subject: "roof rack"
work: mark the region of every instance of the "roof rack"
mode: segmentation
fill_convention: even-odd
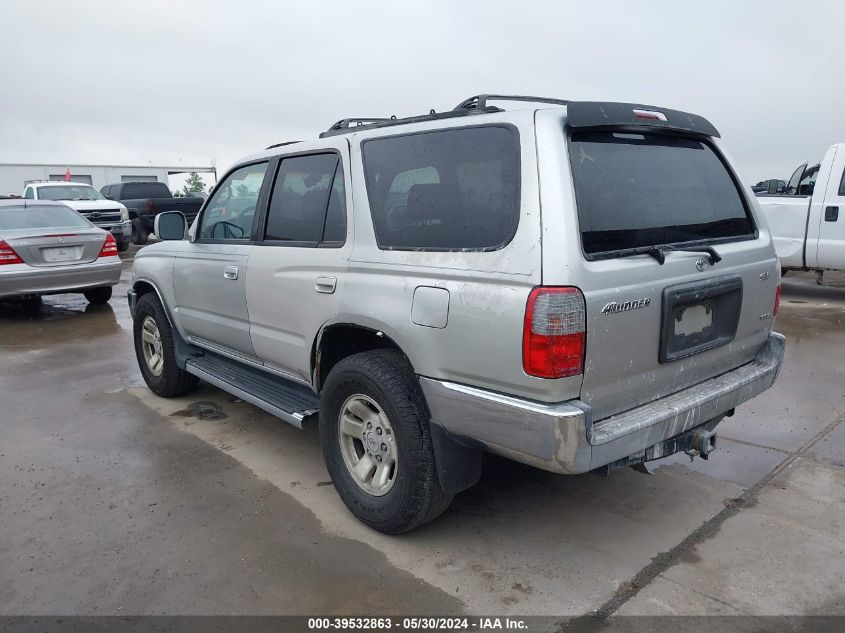
[[[275,148],[302,142],[303,141],[296,140],[294,141],[290,141],[282,142],[270,145],[265,148],[265,150],[267,150]]]
[[[319,135],[322,138],[357,131],[421,122],[485,113],[499,112],[503,109],[493,106],[489,106],[470,110],[455,110],[437,113],[432,109],[428,114],[402,118],[397,118],[395,115],[389,118],[349,118],[338,121],[327,130]]]
[[[488,107],[487,102],[491,100],[502,101],[512,101],[527,102],[546,103],[558,105],[568,105],[570,101],[553,98],[518,95],[481,94],[473,96],[461,102],[454,109],[454,111],[482,109]]]

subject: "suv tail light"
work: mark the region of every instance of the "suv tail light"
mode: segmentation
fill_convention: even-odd
[[[558,378],[582,374],[584,366],[586,327],[585,304],[583,295],[579,289],[574,287],[537,287],[532,290],[529,296],[525,315],[523,341],[523,367],[527,374],[543,378]]]
[[[98,257],[105,257],[118,256],[118,250],[117,245],[115,239],[112,234],[107,234],[106,239],[102,247]]]
[[[11,264],[19,264],[24,263],[21,257],[16,253],[12,247],[7,244],[4,240],[0,240],[0,265]]]
[[[782,288],[780,282],[777,287],[773,309],[773,316],[776,316],[778,314],[779,310],[781,296],[781,292]]]

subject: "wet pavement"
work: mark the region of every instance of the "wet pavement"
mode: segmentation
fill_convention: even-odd
[[[38,315],[0,303],[0,614],[585,614],[742,613],[779,615],[845,613],[845,537],[845,275],[828,275],[820,288],[808,274],[788,275],[776,328],[788,336],[787,358],[776,386],[719,425],[719,447],[708,462],[677,455],[648,465],[650,475],[624,468],[605,478],[589,475],[565,478],[490,456],[479,485],[459,496],[441,519],[401,538],[369,531],[350,516],[332,488],[320,456],[316,428],[295,429],[221,391],[205,385],[186,397],[167,400],[154,397],[145,387],[136,366],[125,294],[132,255],[110,305],[89,307],[80,295],[46,297]]]

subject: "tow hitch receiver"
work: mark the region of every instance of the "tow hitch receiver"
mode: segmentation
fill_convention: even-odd
[[[690,456],[691,462],[696,455],[707,461],[710,453],[716,448],[716,442],[717,436],[715,431],[709,431],[703,428],[699,428],[692,431],[692,447],[684,452]]]
[[[691,430],[685,432],[629,456],[593,470],[594,474],[606,476],[611,470],[628,466],[633,466],[668,456],[682,451],[689,456],[692,461],[696,455],[706,460],[715,448],[717,435],[713,429],[720,420],[722,416]]]

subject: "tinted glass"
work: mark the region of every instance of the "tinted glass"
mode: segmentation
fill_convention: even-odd
[[[337,153],[293,157],[282,160],[274,186],[270,202],[265,235],[265,240],[276,240],[314,243],[321,242],[330,192],[338,163]],[[345,220],[345,207],[341,210]],[[339,212],[335,207],[333,217]]]
[[[147,183],[132,183],[124,184],[120,193],[122,199],[168,198],[172,196],[168,188],[164,183],[154,182]]]
[[[91,224],[75,211],[67,207],[61,206],[26,206],[28,207],[0,208],[0,230],[39,229],[45,228],[82,229],[90,228]]]
[[[47,186],[39,187],[38,195],[39,199],[48,200],[63,200],[68,201],[91,200],[102,200],[104,198],[97,190],[90,186],[84,185],[63,185],[59,186]]]
[[[202,215],[198,235],[200,239],[225,240],[250,240],[257,202],[269,163],[263,162],[240,168],[231,173],[214,192]]]
[[[363,149],[365,174],[376,236],[382,249],[481,250],[501,247],[513,238],[519,219],[520,176],[518,139],[515,131],[505,127],[474,127],[401,136],[365,141]]]
[[[813,194],[815,185],[819,170],[818,166],[806,170],[799,183],[798,190],[798,195],[805,196],[810,196]]]
[[[569,147],[583,246],[587,255],[641,247],[754,235],[754,229],[738,190],[725,166],[709,145],[696,139],[644,134],[624,134],[608,132],[577,132],[572,135]]]
[[[23,198],[28,199],[33,199],[34,197],[34,189],[30,187],[26,188]]]
[[[845,196],[845,171],[843,171],[843,172],[838,191],[838,195],[843,196]]]
[[[342,163],[339,163],[329,196],[328,205],[322,242],[330,242],[341,243],[345,242],[347,229],[346,212],[346,202]]]

